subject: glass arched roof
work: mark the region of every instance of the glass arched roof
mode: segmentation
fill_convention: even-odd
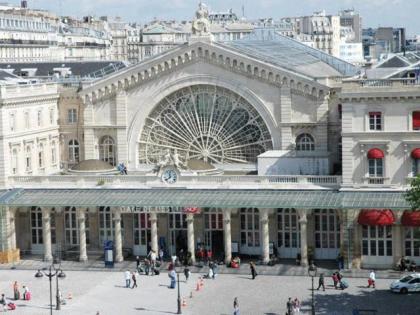
[[[359,70],[359,68],[345,61],[328,54],[320,50],[308,46],[300,42],[286,36],[281,35],[273,28],[256,29],[249,35],[240,40],[217,42],[221,45],[237,50],[239,52],[283,68],[309,76],[313,78],[336,76],[354,76]]]

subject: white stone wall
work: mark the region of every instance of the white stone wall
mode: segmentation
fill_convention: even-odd
[[[0,87],[2,105],[0,109],[1,114],[0,145],[2,150],[0,158],[2,162],[0,169],[0,180],[2,185],[6,184],[6,177],[13,175],[34,175],[49,174],[58,172],[60,168],[60,158],[58,124],[57,123],[58,114],[57,101],[58,97],[57,86],[53,84],[48,85],[45,84],[41,85],[17,86],[4,86]],[[30,168],[27,167],[27,158],[29,162]]]
[[[391,87],[384,87],[382,93],[369,93],[368,87],[356,98],[346,99],[346,91],[340,96],[344,99],[342,124],[343,136],[343,182],[347,185],[367,185],[368,167],[367,152],[374,147],[383,151],[385,155],[384,162],[384,185],[403,186],[407,184],[407,178],[412,176],[412,164],[411,151],[416,148],[420,148],[420,131],[412,131],[412,111],[420,111],[420,103],[417,96],[406,97],[411,94],[419,95],[417,90],[403,92]],[[381,112],[383,121],[381,131],[369,131],[369,112]],[[396,97],[376,98],[375,96],[382,95],[387,96],[392,92]]]

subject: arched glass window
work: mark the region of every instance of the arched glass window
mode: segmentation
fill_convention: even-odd
[[[79,151],[80,147],[79,146],[79,142],[75,139],[73,139],[69,141],[68,149],[69,155],[69,161],[71,162],[78,163],[79,161]]]
[[[32,154],[31,147],[27,145],[25,154],[26,166],[26,171],[32,171]]]
[[[299,151],[314,151],[315,149],[315,145],[314,138],[309,134],[305,133],[300,135],[296,138],[296,150]]]
[[[99,146],[99,159],[103,161],[107,162],[112,165],[115,165],[115,144],[113,138],[109,136],[104,136],[101,140]]]
[[[383,161],[384,157],[384,153],[379,149],[375,148],[368,151],[368,153],[367,158],[368,156],[369,177],[383,177],[384,171],[383,173],[384,168],[384,164]]]

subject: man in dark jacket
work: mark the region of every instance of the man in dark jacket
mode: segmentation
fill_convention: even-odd
[[[319,285],[317,289],[318,291],[322,286],[324,292],[325,290],[324,279],[324,275],[322,272],[319,277]]]

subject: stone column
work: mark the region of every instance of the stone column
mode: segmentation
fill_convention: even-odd
[[[44,253],[44,261],[45,261],[49,262],[53,260],[52,253],[51,229],[51,227],[50,209],[46,208],[42,208],[42,229],[43,233]]]
[[[398,263],[401,257],[405,255],[403,251],[404,245],[403,228],[401,224],[401,219],[404,211],[400,210],[395,210],[397,211],[393,211],[396,220],[393,226],[392,227],[393,256],[393,260],[394,264]]]
[[[114,223],[115,247],[115,261],[118,263],[123,261],[124,260],[123,255],[122,244],[122,240],[121,219],[121,209],[117,208],[114,212],[113,214],[114,216],[113,221],[114,219]]]
[[[158,245],[158,237],[157,218],[157,213],[154,212],[150,213],[150,214],[151,232],[151,248],[157,255],[159,250]]]
[[[263,263],[266,264],[268,263],[270,258],[269,255],[269,226],[268,209],[260,209],[260,227],[261,231],[260,231],[262,243],[262,253],[261,253]]]
[[[232,258],[231,237],[231,211],[230,209],[227,209],[223,210],[224,230],[223,229],[224,235],[224,245],[225,259],[225,263],[228,264],[230,263]]]
[[[79,226],[79,249],[80,247],[79,261],[84,262],[88,260],[87,254],[86,239],[86,210],[82,208],[78,208],[77,211],[78,220]]]
[[[9,208],[9,234],[8,232],[9,239],[10,249],[14,250],[17,249],[16,242],[16,213],[17,209],[13,209]]]
[[[305,211],[306,210],[298,210],[299,220],[300,225],[301,251],[301,266],[305,267],[308,266],[308,257],[307,252],[308,254],[307,237],[307,215]]]
[[[195,263],[195,247],[194,228],[194,215],[192,214],[187,214],[187,227],[188,247],[188,252],[192,253],[191,254],[191,258],[193,263]]]

